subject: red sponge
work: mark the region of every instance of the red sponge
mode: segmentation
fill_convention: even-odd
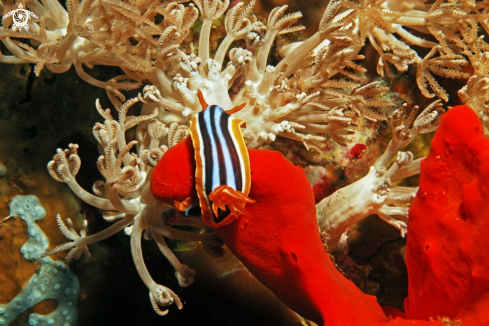
[[[483,135],[483,126],[474,112],[468,106],[458,106],[451,109],[444,115],[434,137],[429,155],[421,164],[420,188],[410,210],[406,256],[409,279],[408,297],[405,301],[406,317],[424,319],[446,317],[453,321],[460,320],[462,325],[489,325],[489,191],[489,140]]]

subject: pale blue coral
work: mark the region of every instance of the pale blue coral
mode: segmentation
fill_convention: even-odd
[[[40,271],[33,275],[21,293],[16,296],[13,300],[6,304],[0,304],[0,325],[9,325],[16,317],[40,302],[47,299],[55,299],[58,303],[57,309],[46,315],[41,315],[33,313],[29,316],[28,325],[34,326],[51,325],[68,326],[77,324],[77,304],[79,289],[79,283],[77,278],[63,262],[55,261],[49,257],[40,258],[49,246],[49,242],[46,236],[35,221],[44,218],[46,214],[44,207],[40,204],[37,197],[31,195],[27,196],[15,196],[10,205],[10,216],[18,216],[26,222],[27,228],[28,240],[21,248],[21,252],[26,260],[39,262],[41,266]]]

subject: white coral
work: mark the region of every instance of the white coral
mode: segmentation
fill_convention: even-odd
[[[408,206],[414,198],[418,187],[410,187],[392,186],[392,183],[419,173],[421,159],[413,160],[413,155],[409,152],[400,151],[413,140],[417,134],[434,131],[440,122],[440,115],[443,111],[440,101],[435,101],[419,114],[417,105],[413,109],[405,105],[395,111],[390,119],[394,136],[383,153],[370,168],[367,175],[351,184],[336,191],[331,195],[325,198],[316,205],[318,222],[321,231],[330,235],[327,243],[329,251],[333,251],[341,237],[342,233],[348,228],[371,214],[375,214],[398,229],[403,237],[407,233]],[[396,161],[387,169],[389,162],[397,155]]]
[[[146,239],[153,239],[164,256],[168,259],[175,269],[175,275],[181,287],[192,285],[195,272],[186,265],[181,264],[165,242],[164,237],[188,241],[197,241],[216,248],[223,246],[208,233],[195,233],[174,229],[172,225],[188,225],[205,229],[207,228],[201,221],[181,216],[175,209],[157,201],[150,192],[150,182],[153,169],[169,147],[174,146],[189,134],[187,127],[173,123],[169,127],[154,119],[156,112],[136,117],[127,115],[127,109],[140,99],[158,99],[158,93],[153,89],[146,89],[146,93],[128,101],[119,108],[119,119],[114,119],[109,109],[103,110],[97,100],[96,104],[97,110],[105,119],[104,123],[95,123],[94,134],[100,146],[101,155],[97,163],[100,172],[105,178],[105,182],[97,181],[93,188],[96,195],[92,195],[80,187],[75,178],[82,162],[77,154],[78,145],[70,144],[70,148],[64,151],[60,149],[48,165],[49,173],[58,181],[65,182],[80,199],[93,206],[106,210],[104,217],[107,222],[114,222],[111,226],[95,234],[87,235],[87,224],[85,220],[79,235],[75,230],[69,217],[65,222],[58,213],[57,219],[60,230],[70,241],[47,251],[45,256],[64,250],[70,250],[66,257],[67,264],[74,258],[77,259],[84,253],[89,256],[88,245],[105,239],[123,230],[131,237],[131,248],[135,265],[142,279],[150,291],[150,300],[157,314],[164,315],[169,311],[160,309],[175,302],[180,310],[183,306],[176,293],[162,285],[155,283],[146,269],[141,250],[141,238],[144,231]],[[124,131],[135,126],[150,121],[138,131],[138,140],[127,144]],[[128,151],[139,142],[139,155]],[[164,212],[171,218],[166,221],[160,217]]]

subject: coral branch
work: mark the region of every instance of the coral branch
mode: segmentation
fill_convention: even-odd
[[[144,227],[141,217],[136,216],[134,220],[131,236],[131,250],[134,262],[139,275],[149,290],[149,297],[155,312],[161,316],[168,314],[168,309],[162,311],[160,307],[165,307],[174,303],[175,303],[180,310],[184,307],[179,297],[170,289],[156,283],[153,280],[146,268],[142,254],[141,245],[141,238]]]

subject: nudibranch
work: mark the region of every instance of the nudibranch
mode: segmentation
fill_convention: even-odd
[[[203,98],[202,94],[199,90],[198,95],[203,108],[201,112],[195,115],[190,123],[190,133],[195,153],[196,173],[195,171],[196,189],[202,213],[202,221],[210,226],[215,227],[230,223],[241,214],[247,215],[244,205],[255,201],[248,197],[251,180],[249,158],[241,130],[244,121],[234,118],[230,114],[236,112],[245,105],[239,106],[226,112],[217,105],[208,105]],[[188,197],[182,204],[177,201],[176,207],[183,212],[191,206],[192,198]]]

